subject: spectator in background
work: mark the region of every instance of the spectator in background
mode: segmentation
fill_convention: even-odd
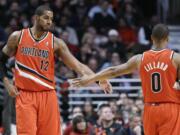
[[[144,133],[142,123],[141,116],[138,114],[136,114],[132,116],[130,122],[130,126],[133,131],[133,133],[131,134],[138,135],[144,135]]]
[[[21,27],[26,28],[30,26],[30,23],[28,19],[26,14],[22,14],[19,19],[20,21],[20,23]]]
[[[89,10],[88,17],[91,19],[93,19],[96,13],[101,13],[105,12],[114,18],[116,18],[116,16],[113,10],[111,5],[109,4],[108,0],[98,0],[98,3],[93,7]]]
[[[75,77],[75,73],[65,66],[63,63],[59,62],[57,63],[55,68],[58,69],[57,72],[58,70],[57,75],[58,76],[60,80],[67,81],[67,78],[71,78]]]
[[[91,26],[92,27],[88,27],[86,31],[86,33],[85,31],[81,41],[82,45],[87,43],[88,44],[91,46],[93,46],[94,42],[94,38],[95,39],[97,33],[95,28]]]
[[[65,134],[68,135],[95,135],[92,125],[87,122],[84,117],[85,116],[79,115],[78,115],[74,117],[72,121],[72,132],[71,130],[70,134]]]
[[[168,16],[169,14],[168,15],[169,5],[169,0],[157,0],[157,14],[160,19],[163,23],[166,23],[167,21]]]
[[[92,52],[92,50],[89,44],[83,44],[83,45],[80,49],[80,53],[78,55],[78,59],[82,62],[86,64],[87,64],[88,61],[91,56]]]
[[[83,115],[83,112],[80,106],[75,106],[72,111],[72,118],[76,116],[77,115]]]
[[[71,121],[65,125],[68,125],[65,127],[63,135],[72,135],[70,133],[73,131],[73,127],[72,122],[73,118],[75,118],[77,116],[83,116],[83,114],[82,110],[80,106],[75,106],[72,110],[70,117],[70,119]]]
[[[92,57],[91,57],[88,62],[87,66],[94,72],[97,72],[98,70],[98,60],[96,58]]]
[[[120,106],[128,104],[128,97],[126,93],[121,93],[118,100],[117,101],[117,105]]]
[[[84,0],[74,0],[70,2],[71,15],[72,13],[70,20],[71,20],[70,25],[76,29],[76,30],[80,30],[79,29],[82,25],[87,15],[88,10],[89,8],[88,1]]]
[[[138,35],[138,43],[142,45],[148,46],[150,43],[150,39],[151,41],[150,37],[152,28],[150,28],[152,27],[148,25],[148,22],[145,22],[147,23],[143,23],[145,24],[143,25],[139,28]]]
[[[138,41],[138,45],[139,45],[137,49],[138,50],[135,50],[136,55],[138,53],[143,53],[145,51],[150,49],[152,45],[151,40],[151,36],[152,26],[149,21],[151,20],[143,19],[141,22],[141,24],[138,30],[138,39],[137,37]]]
[[[7,0],[0,0],[0,11],[1,9],[0,15],[2,19],[3,17],[3,21],[0,21],[0,26],[1,24],[4,28],[6,26],[8,21],[7,18],[6,14],[5,14],[8,7]]]
[[[15,1],[13,1],[10,5],[9,11],[8,9],[7,12],[5,12],[8,19],[14,18],[18,19],[19,15],[20,12],[21,14],[21,9],[19,3]]]
[[[137,16],[136,15],[136,9],[135,11],[134,6],[133,8],[131,4],[127,2],[128,3],[125,3],[124,11],[122,16],[125,20],[126,21],[128,26],[133,26],[131,27],[135,26],[136,22],[136,17],[139,17]]]
[[[110,100],[109,102],[109,106],[110,106],[113,113],[114,114],[116,114],[118,110],[117,103],[116,105],[116,100]]]
[[[107,42],[104,46],[108,51],[107,50],[108,54],[107,57],[110,57],[111,54],[116,51],[117,52],[119,53],[120,58],[123,62],[126,61],[127,57],[126,59],[126,48],[125,48],[126,46],[122,43],[120,37],[119,39],[119,34],[117,30],[113,29],[111,29],[110,31],[109,29],[108,36],[109,39],[108,44]]]
[[[3,107],[2,118],[2,124],[4,131],[3,130],[3,135],[12,135],[16,134],[16,130],[14,134],[14,131],[12,131],[12,127],[16,124],[16,120],[15,105],[15,98],[11,97],[8,92],[9,91],[5,90],[3,91],[4,97]],[[14,67],[15,65],[15,60],[16,59],[12,58],[8,61],[9,64],[9,68],[12,72],[13,74],[15,71]],[[14,79],[15,78],[11,79],[14,80]]]
[[[12,1],[14,2],[9,3],[10,5],[9,9],[5,12],[6,16],[5,14],[6,18],[5,16],[4,21],[8,21],[6,22],[9,26],[8,28],[7,26],[5,30],[7,34],[8,35],[14,31],[20,29],[19,23],[19,19],[20,15],[18,14],[22,13],[22,8],[20,8],[20,4],[16,1]]]
[[[37,0],[30,0],[26,2],[24,2],[25,4],[24,12],[28,14],[30,16],[34,15],[33,14],[33,11],[38,7],[40,3],[39,2],[41,1]]]
[[[106,35],[101,33],[97,33],[97,30],[93,27],[92,26],[88,28],[87,31],[83,36],[82,40],[82,44],[87,43],[91,46],[92,50],[93,49],[99,50],[100,45],[103,45],[107,43],[108,41],[108,39]]]
[[[61,35],[65,30],[68,34],[67,33],[68,37],[67,36],[68,39],[68,43],[72,44],[70,45],[78,46],[79,44],[79,42],[76,31],[71,27],[68,25],[68,18],[64,15],[62,15],[60,19],[59,25],[58,23],[56,29],[57,33]]]
[[[108,1],[109,0],[100,0],[99,5],[99,6],[95,8],[99,8],[100,11],[99,12],[95,12],[93,17],[92,18],[92,25],[96,28],[98,33],[103,33],[107,32],[107,30],[111,28],[115,28],[117,25],[116,15],[115,17],[112,13],[114,12],[110,13],[108,12],[110,4]]]
[[[120,18],[118,23],[119,23],[118,29],[119,35],[122,40],[122,43],[126,45],[126,49],[129,51],[134,47],[137,41],[137,35],[135,30],[129,25],[127,23],[124,18]]]
[[[122,63],[122,61],[121,60],[118,52],[115,51],[111,53],[113,54],[110,55],[110,60],[102,65],[101,70],[111,66],[116,66]]]
[[[84,115],[86,120],[88,120],[86,121],[92,124],[92,125],[96,124],[97,115],[96,114],[94,110],[93,111],[93,106],[91,101],[89,101],[91,100],[87,101],[84,103],[83,112]]]
[[[99,115],[101,118],[101,125],[97,126],[96,130],[96,134],[99,135],[127,135],[124,129],[121,124],[117,123],[115,123],[114,119],[114,115],[111,108],[108,104],[103,104],[99,107],[100,111],[99,109]]]
[[[139,98],[137,100],[136,98],[135,104],[139,111],[139,114],[142,114],[144,109],[144,106],[143,99]]]
[[[2,48],[5,43],[7,39],[7,35],[4,30],[1,26],[0,24],[0,50]]]

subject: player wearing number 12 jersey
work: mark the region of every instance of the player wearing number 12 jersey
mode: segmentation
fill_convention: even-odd
[[[121,75],[130,73],[139,68],[140,78],[141,76],[142,85],[144,100],[145,107],[144,108],[143,123],[144,125],[145,135],[179,135],[180,133],[180,91],[174,88],[174,84],[177,83],[178,74],[180,69],[180,55],[171,50],[166,48],[168,41],[168,37],[169,31],[166,25],[158,24],[153,28],[151,37],[153,42],[153,46],[151,50],[145,52],[141,55],[136,55],[129,59],[127,63],[117,66],[108,68],[96,74],[86,78],[79,79],[74,79],[72,84],[76,86],[87,85],[85,84],[91,83],[95,81],[115,77]]]
[[[8,92],[12,96],[16,97],[16,112],[17,134],[20,135],[62,135],[60,132],[60,117],[58,104],[55,90],[54,69],[54,54],[60,58],[68,67],[74,70],[78,73],[82,75],[89,75],[94,74],[88,67],[81,63],[72,55],[64,42],[60,39],[54,36],[50,31],[52,24],[53,16],[53,12],[48,6],[42,5],[37,8],[35,12],[35,19],[33,27],[24,29],[20,31],[16,31],[12,33],[8,39],[7,43],[4,47],[2,51],[0,51],[0,79],[2,79],[5,87]],[[15,56],[15,86],[12,85],[6,75],[6,68],[5,66],[7,59],[12,56]],[[101,81],[100,86],[108,93],[111,89],[111,85],[106,81]]]

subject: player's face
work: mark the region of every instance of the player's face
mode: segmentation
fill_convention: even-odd
[[[53,12],[51,11],[44,11],[44,14],[40,16],[37,17],[37,21],[39,28],[40,26],[42,30],[46,31],[50,30],[51,27],[53,23]]]

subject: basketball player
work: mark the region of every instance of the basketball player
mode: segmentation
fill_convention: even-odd
[[[53,17],[53,13],[51,9],[47,6],[42,5],[37,8],[35,12],[35,21],[33,27],[31,28],[22,29],[21,31],[16,31],[11,34],[6,45],[0,53],[0,78],[3,80],[5,88],[7,89],[10,95],[16,97],[16,107],[17,129],[18,135],[60,135],[60,123],[58,105],[55,89],[54,70],[54,54],[55,52],[67,66],[82,75],[90,75],[94,74],[88,67],[79,62],[76,58],[72,56],[65,43],[60,39],[54,36],[49,30],[51,28]],[[11,85],[6,75],[6,71],[5,64],[7,60],[10,56],[15,56],[16,61],[15,64],[15,86]],[[110,92],[111,86],[109,82],[105,81],[101,81],[100,87],[103,87],[106,92]]]
[[[80,86],[88,84],[98,80],[102,80],[115,77],[121,75],[132,73],[134,70],[139,69],[140,77],[141,77],[145,108],[144,109],[144,115],[143,122],[145,131],[145,135],[180,135],[180,91],[173,88],[174,85],[178,77],[177,72],[180,66],[180,55],[171,50],[166,48],[168,43],[168,37],[169,31],[166,25],[162,24],[158,24],[153,28],[151,37],[153,42],[153,46],[151,50],[147,51],[142,54],[136,55],[131,58],[124,64],[108,68],[94,75],[87,77],[76,79],[73,80],[72,85],[76,86]]]

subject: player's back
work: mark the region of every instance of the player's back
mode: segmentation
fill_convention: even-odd
[[[140,67],[140,73],[144,98],[145,103],[150,103],[169,102],[180,103],[180,91],[175,90],[173,87],[174,84],[177,78],[177,70],[172,61],[174,51],[168,49],[164,49],[160,51],[156,51],[150,50],[143,53],[142,59]]]

